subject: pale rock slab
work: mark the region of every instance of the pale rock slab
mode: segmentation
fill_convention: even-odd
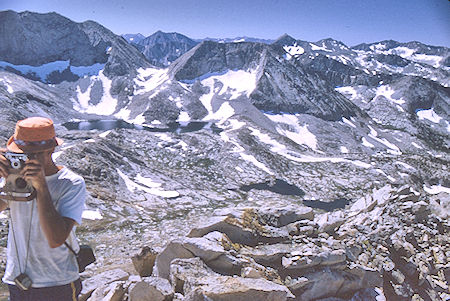
[[[86,300],[90,297],[94,290],[101,286],[105,286],[113,282],[126,280],[130,277],[128,273],[120,269],[113,269],[115,270],[110,270],[94,276],[82,282],[83,287],[79,297],[80,301]]]
[[[99,287],[95,289],[91,296],[89,297],[88,301],[122,301],[125,294],[127,290],[126,283],[125,281],[117,281]]]
[[[223,276],[213,276],[208,278],[198,279],[193,283],[185,283],[185,301],[217,300],[226,301],[245,301],[254,300],[277,301],[285,301],[289,298],[295,298],[287,287],[269,281],[264,279],[259,279]]]

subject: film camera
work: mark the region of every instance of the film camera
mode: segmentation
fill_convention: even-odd
[[[9,175],[5,180],[3,188],[1,190],[3,197],[9,197],[13,200],[20,201],[27,201],[33,198],[35,191],[31,184],[23,178],[20,174],[20,172],[24,166],[25,162],[29,159],[27,155],[17,153],[7,152],[3,154],[5,158],[9,161]]]

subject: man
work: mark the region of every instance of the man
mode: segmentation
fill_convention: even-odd
[[[66,167],[56,165],[51,157],[55,147],[62,144],[62,140],[56,137],[52,120],[41,117],[32,117],[17,122],[14,135],[7,141],[7,151],[15,153],[25,153],[28,157],[20,173],[21,177],[32,185],[36,193],[35,199],[28,201],[0,200],[0,213],[9,205],[11,218],[8,237],[6,270],[2,281],[8,284],[11,301],[54,301],[77,300],[81,288],[76,257],[64,243],[66,242],[77,252],[79,248],[76,240],[74,226],[81,223],[81,217],[85,201],[86,191],[84,180]],[[0,176],[4,178],[9,177],[10,163],[4,156],[0,154]],[[26,288],[27,284],[31,284],[31,288]]]

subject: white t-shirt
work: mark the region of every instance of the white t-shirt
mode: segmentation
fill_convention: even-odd
[[[21,273],[25,273],[30,277],[34,288],[64,285],[79,279],[78,267],[75,256],[64,244],[56,248],[50,248],[48,241],[40,226],[36,200],[25,202],[9,201],[12,223],[9,227],[6,270],[3,279],[4,283],[14,284],[14,279]],[[64,167],[55,174],[46,177],[48,188],[54,205],[58,212],[64,217],[70,218],[80,224],[86,196],[86,190],[85,183],[82,177]],[[79,247],[75,235],[75,226],[66,242],[78,253]],[[26,264],[28,241],[31,221],[31,232],[28,251],[28,259]],[[19,253],[20,264],[16,254]]]

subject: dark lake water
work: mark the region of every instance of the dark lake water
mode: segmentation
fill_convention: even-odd
[[[290,184],[285,181],[280,179],[276,179],[276,180],[272,182],[268,181],[263,183],[258,183],[247,185],[240,186],[240,190],[247,192],[252,189],[261,190],[266,190],[280,194],[285,195],[289,195],[302,197],[306,194],[302,189],[295,185]],[[330,202],[326,202],[318,200],[302,200],[304,205],[312,208],[321,209],[327,211],[332,211],[336,209],[341,209],[350,203],[350,200],[342,198]]]
[[[183,133],[199,131],[199,130],[206,129],[210,130],[215,133],[220,133],[222,130],[213,123],[211,122],[194,121],[185,123],[175,122],[170,123],[163,127],[156,127],[146,126],[130,123],[123,120],[91,120],[87,121],[78,121],[68,122],[61,124],[69,130],[100,130],[104,131],[108,130],[124,128],[125,129],[129,129],[144,130],[152,132],[168,132]]]
[[[350,200],[344,198],[340,198],[335,200],[331,202],[325,202],[317,200],[303,200],[303,204],[309,207],[314,208],[321,209],[327,211],[332,211],[336,209],[342,209],[351,202],[350,201]]]
[[[240,189],[247,192],[251,190],[252,189],[262,190],[266,190],[270,191],[284,195],[290,195],[299,196],[301,197],[305,195],[304,191],[302,190],[298,187],[294,185],[290,184],[285,181],[280,179],[277,179],[273,182],[268,181],[264,183],[259,183],[241,186]]]

